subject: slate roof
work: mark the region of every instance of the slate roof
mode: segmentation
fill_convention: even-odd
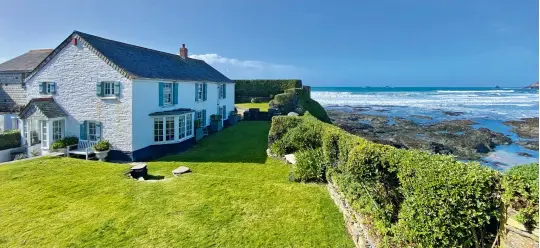
[[[96,36],[77,31],[74,31],[63,43],[56,48],[47,59],[37,67],[33,74],[46,64],[56,54],[64,47],[70,44],[71,38],[76,38],[111,66],[128,78],[133,79],[150,79],[180,81],[198,81],[228,83],[235,83],[205,62],[201,60],[189,58],[183,58],[178,55],[145,48]]]
[[[187,113],[194,112],[194,110],[187,108],[177,108],[177,109],[155,112],[148,115],[151,116],[158,116],[175,115],[183,114]]]
[[[31,50],[24,54],[0,64],[0,73],[5,72],[30,72],[36,68],[54,49],[41,49],[39,50]]]
[[[27,104],[21,112],[19,116],[23,119],[30,117],[34,113],[31,111],[33,108],[33,106],[39,110],[45,117],[50,118],[55,118],[68,116],[59,105],[55,102],[53,98],[34,98]]]

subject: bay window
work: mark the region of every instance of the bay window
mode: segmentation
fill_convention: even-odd
[[[193,120],[192,113],[187,113],[174,116],[170,116],[156,117],[153,118],[154,122],[154,142],[159,143],[165,142],[165,143],[178,141],[182,141],[189,138],[193,137]],[[178,133],[178,135],[175,134]]]

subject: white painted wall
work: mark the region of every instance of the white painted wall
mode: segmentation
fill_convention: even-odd
[[[207,119],[206,124],[210,123],[210,115],[217,113],[218,105],[226,105],[228,112],[234,110],[234,84],[227,84],[227,95],[226,99],[218,99],[218,84],[208,82],[207,91],[207,101],[195,102],[195,84],[200,82],[162,81],[154,80],[133,80],[133,151],[137,150],[154,144],[153,130],[153,117],[148,116],[151,113],[170,110],[180,108],[188,108],[198,110],[206,109],[207,113]],[[170,106],[159,107],[159,82],[171,83],[175,82],[179,84],[178,91],[178,104]]]
[[[66,136],[79,136],[81,122],[85,120],[93,120],[102,122],[102,132],[103,138],[111,141],[112,149],[126,151],[132,151],[132,82],[120,74],[80,43],[76,46],[69,44],[32,78],[26,82],[27,94],[27,101],[33,98],[52,97],[69,115],[66,124]],[[121,93],[118,99],[106,100],[96,96],[96,83],[101,81],[116,81],[121,82]],[[56,82],[56,95],[43,95],[39,93],[39,87],[38,83],[43,81]]]

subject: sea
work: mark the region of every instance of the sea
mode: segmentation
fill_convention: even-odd
[[[539,92],[535,89],[512,88],[464,87],[318,87],[313,87],[311,97],[317,101],[327,109],[354,111],[362,107],[371,107],[366,111],[361,111],[362,114],[383,115],[389,117],[400,117],[424,124],[446,120],[467,119],[477,122],[472,128],[479,128],[484,127],[505,134],[514,141],[521,139],[503,121],[539,116]],[[513,142],[513,144],[499,146],[480,161],[484,165],[492,167],[498,170],[505,170],[515,165],[527,163],[538,162],[539,152],[535,150],[529,150]],[[421,119],[412,117],[412,115],[418,115],[431,116],[432,120]],[[532,155],[532,157],[526,157],[518,155],[521,151]],[[452,112],[456,115],[449,115],[444,112]]]

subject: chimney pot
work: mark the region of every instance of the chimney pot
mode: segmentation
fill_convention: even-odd
[[[180,56],[185,59],[186,58],[188,57],[188,50],[185,46],[185,44],[182,44],[182,48],[180,48]]]

